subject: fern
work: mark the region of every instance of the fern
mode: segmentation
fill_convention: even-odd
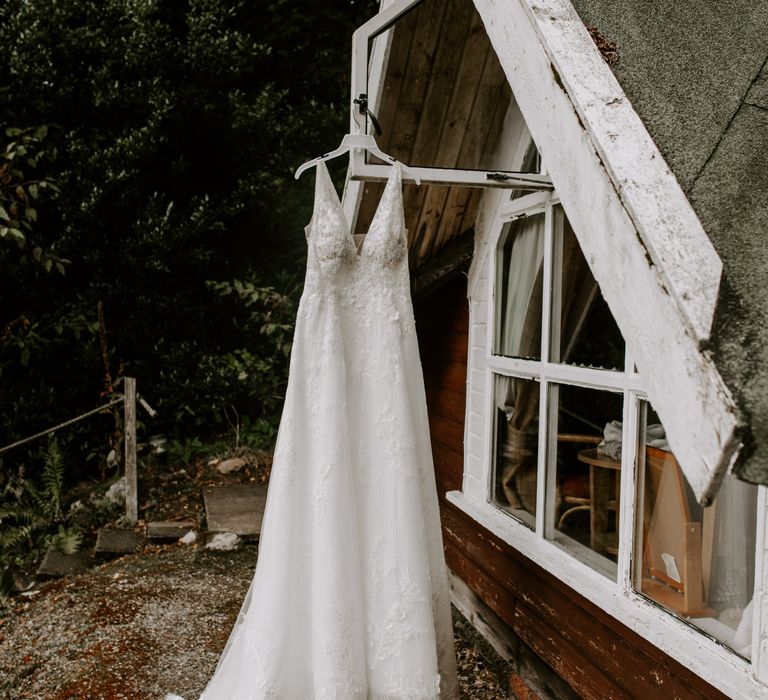
[[[12,527],[4,526],[0,529],[0,548],[5,550],[14,548],[26,542],[32,537],[33,531],[32,525],[27,524],[22,525],[16,525]]]
[[[66,554],[73,554],[79,551],[82,542],[83,536],[81,532],[74,528],[66,528],[62,525],[59,525],[58,532],[50,538],[50,544],[60,551]]]
[[[25,477],[23,467],[17,473],[5,477],[0,484],[0,565],[11,562],[28,564],[36,560],[51,543],[64,552],[76,552],[81,543],[82,537],[77,527],[65,527],[62,506],[65,473],[63,456],[56,440],[51,438],[44,453],[44,463],[38,486],[31,478]],[[58,533],[52,532],[58,523]]]
[[[44,486],[44,493],[39,495],[44,496],[45,503],[53,518],[57,520],[62,518],[61,503],[63,494],[64,478],[64,468],[63,457],[56,438],[54,437],[49,440],[45,455],[45,461],[42,479]]]

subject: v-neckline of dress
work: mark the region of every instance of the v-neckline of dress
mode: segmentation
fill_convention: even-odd
[[[375,211],[359,249],[358,249],[338,193],[331,179],[330,174],[324,161],[320,161],[316,167],[318,172],[315,177],[321,177],[325,179],[325,186],[332,192],[333,200],[343,223],[345,236],[352,245],[355,252],[353,256],[357,259],[365,257],[365,253],[367,246],[368,235],[381,213],[384,200],[391,185],[395,181],[401,179],[400,162],[394,163]]]

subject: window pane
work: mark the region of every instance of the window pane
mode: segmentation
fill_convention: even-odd
[[[498,165],[497,147],[508,108],[516,109],[509,84],[472,0],[423,0],[391,26],[391,41],[386,51],[387,58],[381,82],[381,94],[378,104],[370,105],[382,127],[377,139],[383,151],[403,162],[415,166],[494,170]],[[369,85],[376,84],[377,80],[369,74]],[[369,61],[369,67],[377,69],[376,61]],[[383,39],[380,53],[388,42]]]
[[[496,306],[494,353],[505,356],[533,359],[540,359],[542,311],[543,253],[544,231],[544,214],[540,213],[518,219],[507,224],[503,230],[498,247],[495,284]]]
[[[646,414],[639,441],[638,459],[641,489],[639,495],[637,532],[641,537],[641,546],[635,559],[643,564],[634,571],[635,588],[670,611],[682,617],[747,658],[751,657],[752,600],[755,568],[755,544],[757,501],[757,487],[727,475],[713,504],[705,509],[699,506],[673,454],[663,437],[663,429],[649,404],[642,402],[641,415]]]
[[[606,303],[583,255],[575,235],[559,204],[554,210],[555,217],[556,247],[553,299],[556,309],[559,302],[560,312],[553,312],[553,360],[571,364],[620,370],[624,369],[624,340]]]
[[[535,524],[537,479],[538,445],[539,383],[533,380],[494,375],[495,423],[495,454],[492,495],[491,501],[533,528]]]
[[[541,170],[541,156],[535,144],[532,139],[523,159],[523,163],[520,172],[529,173],[539,173]],[[530,190],[520,189],[514,189],[509,198],[513,200],[530,194]]]
[[[615,563],[618,552],[621,451],[623,394],[574,386],[559,385],[552,388],[552,400],[558,407],[555,445],[556,465],[557,504],[554,510],[556,540],[580,553],[586,562],[606,573],[615,574]]]

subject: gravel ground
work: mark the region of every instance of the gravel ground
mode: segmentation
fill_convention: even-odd
[[[236,552],[215,552],[193,545],[152,546],[139,554],[121,557],[80,575],[46,583],[35,596],[14,598],[0,624],[0,697],[10,700],[160,700],[166,692],[175,692],[190,700],[198,696],[212,673],[253,574],[257,547],[249,542]],[[478,637],[471,626],[455,611],[456,643],[463,697],[491,700],[509,697],[503,689],[504,665]]]
[[[37,594],[6,599],[0,612],[0,699],[11,700],[161,700],[166,692],[175,692],[190,700],[197,698],[213,672],[251,580],[257,556],[257,544],[246,540],[237,551],[226,552],[206,550],[201,542],[194,544],[147,545],[140,552],[108,561],[84,573],[36,586]],[[454,610],[455,637],[463,697],[469,700],[499,700],[507,697],[507,667],[461,615]],[[200,486],[223,481],[204,465],[198,465],[170,479],[167,470],[143,475],[141,511],[145,520],[200,516]],[[255,469],[225,480],[264,481],[269,471]]]

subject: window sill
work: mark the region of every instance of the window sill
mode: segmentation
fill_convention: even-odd
[[[446,493],[447,500],[479,524],[557,578],[583,597],[664,652],[690,669],[706,681],[730,697],[750,700],[766,693],[766,686],[753,677],[750,663],[722,645],[633,591],[622,591],[616,582],[576,559],[561,545],[544,539],[490,504],[469,497],[459,490]]]

